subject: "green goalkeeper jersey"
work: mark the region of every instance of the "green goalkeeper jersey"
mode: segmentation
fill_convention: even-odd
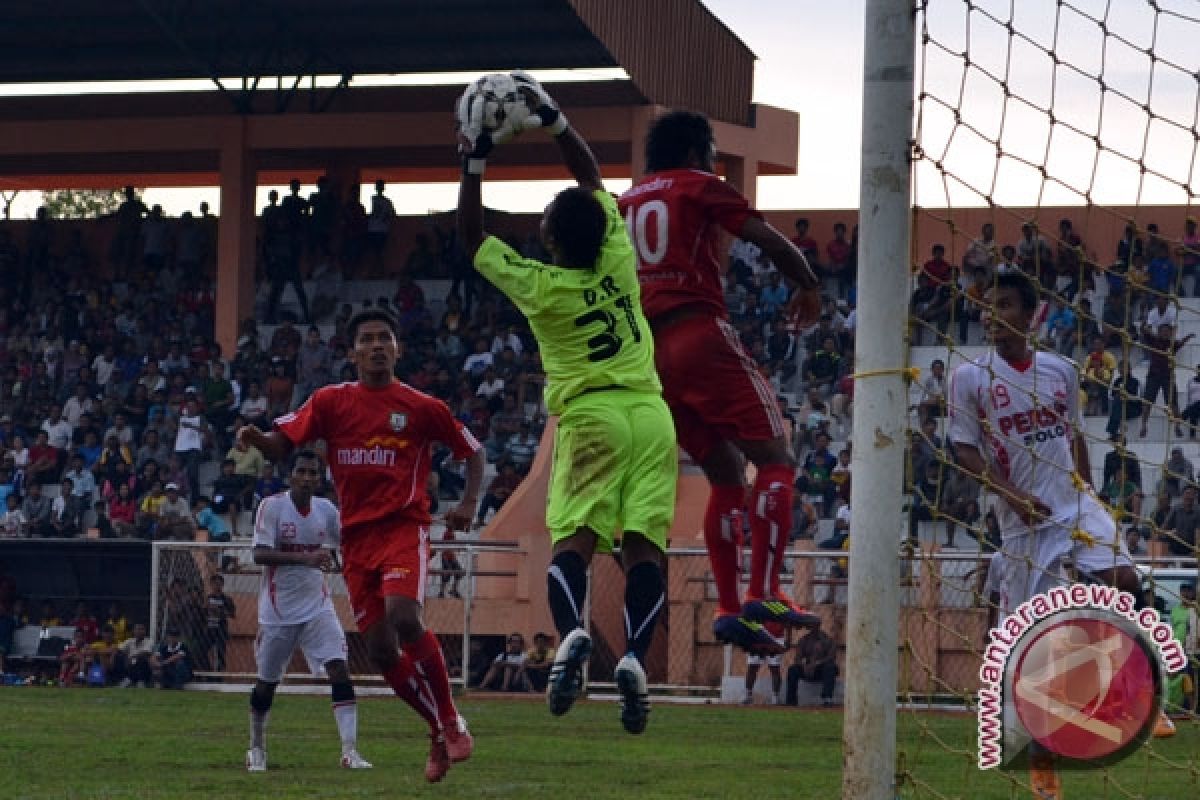
[[[617,387],[661,394],[661,385],[655,370],[652,337],[641,307],[636,257],[613,196],[602,190],[593,192],[606,213],[608,224],[600,254],[592,269],[568,269],[525,258],[495,236],[487,237],[475,255],[474,264],[483,275],[508,296],[527,318],[539,343],[546,379],[546,405],[551,414],[561,414],[568,401],[589,390]]]

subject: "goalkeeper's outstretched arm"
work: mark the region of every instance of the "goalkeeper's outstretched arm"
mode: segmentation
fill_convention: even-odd
[[[580,187],[592,191],[603,188],[599,165],[588,144],[569,123],[562,133],[554,136],[564,163]]]
[[[459,239],[468,257],[473,259],[485,237],[483,225],[483,210],[481,196],[481,175],[464,172],[460,184],[457,214],[457,226]]]

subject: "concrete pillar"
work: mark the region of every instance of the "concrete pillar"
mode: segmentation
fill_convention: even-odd
[[[215,334],[225,356],[230,359],[235,354],[239,327],[242,320],[253,316],[255,292],[255,246],[257,226],[255,200],[256,172],[252,154],[247,147],[246,120],[240,117],[228,120],[222,133],[219,162],[220,198],[220,216],[217,241],[217,273]]]

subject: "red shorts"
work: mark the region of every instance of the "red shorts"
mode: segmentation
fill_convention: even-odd
[[[430,552],[428,525],[411,522],[404,522],[355,535],[341,543],[344,562],[343,573],[358,629],[361,633],[385,617],[385,596],[407,597],[423,605]]]
[[[779,409],[774,389],[742,346],[735,330],[727,321],[709,316],[695,316],[672,323],[655,331],[655,357],[657,370],[664,387],[664,397],[674,417],[679,443],[697,463],[703,463],[715,445],[722,440],[768,441],[785,435],[783,416]]]

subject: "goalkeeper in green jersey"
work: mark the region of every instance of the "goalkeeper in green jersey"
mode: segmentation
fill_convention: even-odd
[[[627,648],[613,675],[621,696],[621,721],[629,733],[644,731],[649,710],[644,660],[666,599],[662,560],[674,510],[677,475],[677,446],[674,428],[654,366],[653,339],[641,309],[635,254],[613,197],[603,189],[599,167],[586,142],[574,130],[542,87],[523,73],[515,74],[533,112],[523,127],[541,127],[553,136],[564,162],[579,185],[560,192],[546,209],[540,231],[553,263],[529,260],[483,229],[481,178],[491,145],[514,131],[486,132],[479,123],[478,97],[469,88],[459,106],[460,146],[465,156],[458,211],[458,233],[477,270],[509,297],[526,316],[538,341],[546,374],[547,410],[559,416],[546,519],[554,544],[547,580],[549,605],[561,639],[548,682],[548,702],[553,715],[565,714],[581,690],[583,668],[593,646],[580,621],[587,588],[587,569],[594,553],[611,551],[615,533],[621,532],[621,557],[626,577],[624,601]]]

